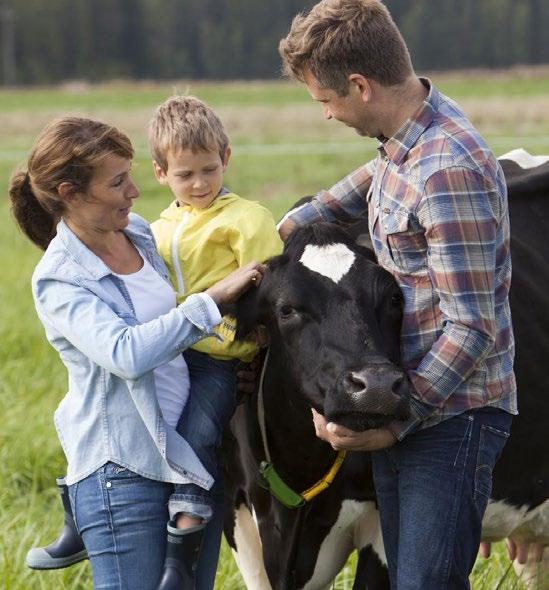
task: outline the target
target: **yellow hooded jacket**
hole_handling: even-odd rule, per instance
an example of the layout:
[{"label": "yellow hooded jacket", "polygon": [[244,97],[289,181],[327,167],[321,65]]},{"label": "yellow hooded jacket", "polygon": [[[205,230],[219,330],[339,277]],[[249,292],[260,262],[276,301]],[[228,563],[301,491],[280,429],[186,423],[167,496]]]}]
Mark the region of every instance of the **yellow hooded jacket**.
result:
[{"label": "yellow hooded jacket", "polygon": [[[168,267],[171,282],[175,289],[178,303],[184,301],[186,297],[194,293],[202,292],[234,270],[253,260],[261,262],[281,253],[283,245],[270,212],[258,203],[246,200],[233,193],[221,193],[207,209],[197,209],[187,205],[177,207],[175,201],[161,213],[160,218],[151,225],[159,252]],[[248,363],[255,355],[258,350],[254,343],[234,341],[236,324],[233,318],[226,316],[216,330],[223,340],[213,337],[205,338],[191,348],[224,360],[237,358]]]}]

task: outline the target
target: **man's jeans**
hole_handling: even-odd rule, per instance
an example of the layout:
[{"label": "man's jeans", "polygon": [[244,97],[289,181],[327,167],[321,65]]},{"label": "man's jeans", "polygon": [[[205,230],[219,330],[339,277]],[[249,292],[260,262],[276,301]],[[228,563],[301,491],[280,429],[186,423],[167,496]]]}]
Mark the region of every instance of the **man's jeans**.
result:
[{"label": "man's jeans", "polygon": [[374,480],[380,511],[381,523],[391,582],[392,590],[458,590],[470,588],[468,578],[475,561],[480,541],[481,522],[491,491],[493,467],[509,435],[512,416],[504,411],[490,408],[469,411],[434,426],[411,434],[391,448],[373,453]]},{"label": "man's jeans", "polygon": [[[218,456],[223,432],[236,407],[236,370],[239,360],[217,360],[203,353],[189,349],[184,352],[184,357],[189,369],[191,389],[189,398],[177,426],[177,430],[191,446],[206,469],[214,479],[218,480]],[[208,521],[212,516],[214,501],[212,493],[194,484],[181,484],[175,486],[175,492],[170,499],[170,515],[181,512]]]}]

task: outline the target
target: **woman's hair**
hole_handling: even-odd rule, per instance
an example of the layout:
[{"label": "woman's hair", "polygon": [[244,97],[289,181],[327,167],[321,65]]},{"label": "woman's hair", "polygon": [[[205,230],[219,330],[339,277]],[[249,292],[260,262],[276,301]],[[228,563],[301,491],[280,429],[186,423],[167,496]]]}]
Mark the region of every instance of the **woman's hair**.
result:
[{"label": "woman's hair", "polygon": [[19,226],[31,241],[44,251],[56,233],[56,226],[66,209],[58,193],[59,184],[67,182],[71,184],[76,192],[86,192],[95,169],[103,157],[113,154],[131,160],[134,152],[129,138],[114,127],[98,121],[77,117],[65,117],[49,123],[39,135],[29,156],[26,170],[17,170],[11,178],[9,190],[12,212]]},{"label": "woman's hair", "polygon": [[409,52],[403,39],[387,8],[378,0],[322,0],[306,14],[299,14],[294,18],[289,33],[279,44],[279,52],[282,58],[284,74],[302,81],[304,73],[309,70],[323,87],[335,90],[340,96],[347,96],[349,84],[348,75],[355,73],[374,80],[386,87],[404,82],[413,72]]}]

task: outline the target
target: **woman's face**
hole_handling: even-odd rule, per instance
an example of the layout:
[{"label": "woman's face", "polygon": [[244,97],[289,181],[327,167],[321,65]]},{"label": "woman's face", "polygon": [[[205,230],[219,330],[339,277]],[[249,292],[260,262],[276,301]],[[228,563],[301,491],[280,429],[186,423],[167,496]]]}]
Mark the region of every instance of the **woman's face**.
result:
[{"label": "woman's face", "polygon": [[97,166],[86,192],[77,194],[67,205],[69,217],[81,226],[98,231],[116,231],[124,229],[128,223],[133,200],[139,196],[139,192],[130,175],[131,160],[113,154],[109,154],[103,158]]}]

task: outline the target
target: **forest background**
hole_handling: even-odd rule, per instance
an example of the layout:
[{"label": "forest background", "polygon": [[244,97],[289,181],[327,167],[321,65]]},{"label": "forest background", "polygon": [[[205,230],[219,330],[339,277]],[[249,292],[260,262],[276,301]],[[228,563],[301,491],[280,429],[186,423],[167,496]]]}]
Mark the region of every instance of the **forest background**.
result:
[{"label": "forest background", "polygon": [[[143,79],[270,79],[279,77],[280,63],[277,51],[278,42],[288,29],[293,15],[310,7],[316,2],[301,0],[0,0],[0,39],[3,49],[3,80],[13,84],[44,84],[70,79],[97,81],[122,78]],[[385,0],[406,40],[418,71],[460,69],[476,67],[499,68],[520,64],[549,63],[549,2],[540,0]]]}]

